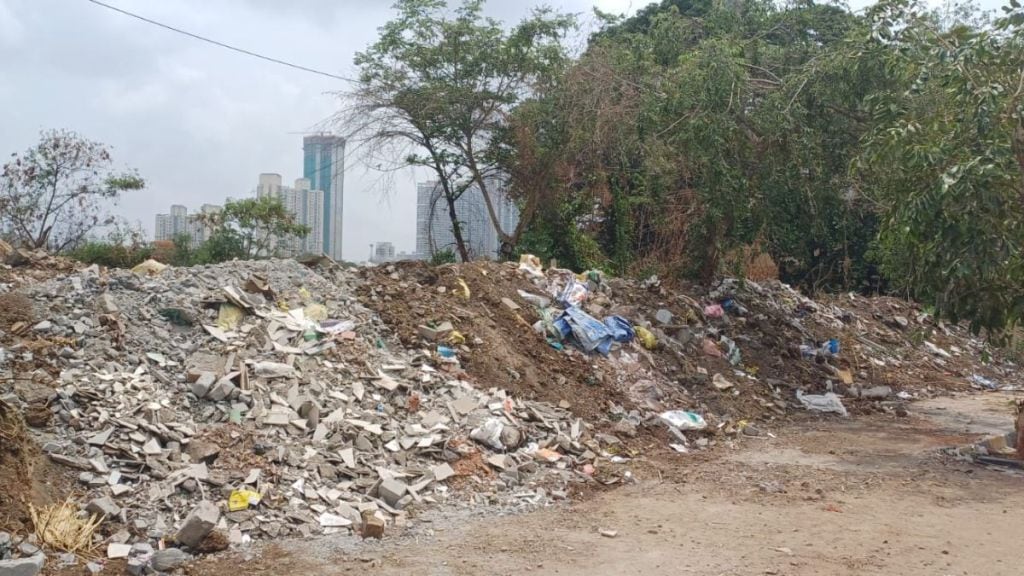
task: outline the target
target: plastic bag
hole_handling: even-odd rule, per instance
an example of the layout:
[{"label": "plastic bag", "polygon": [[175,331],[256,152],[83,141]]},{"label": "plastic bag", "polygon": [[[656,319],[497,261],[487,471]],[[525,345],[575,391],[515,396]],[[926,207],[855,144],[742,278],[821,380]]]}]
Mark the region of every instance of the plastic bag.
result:
[{"label": "plastic bag", "polygon": [[541,262],[539,258],[531,254],[521,254],[518,270],[524,271],[533,276],[542,277],[543,275],[543,270]]},{"label": "plastic bag", "polygon": [[501,436],[504,426],[504,422],[498,418],[490,418],[481,425],[470,432],[470,438],[497,450],[504,450],[505,446],[501,440]]},{"label": "plastic bag", "polygon": [[588,294],[588,290],[587,286],[579,282],[574,276],[567,280],[566,284],[559,294],[558,301],[568,307],[575,307],[581,305],[586,299]]},{"label": "plastic bag", "polygon": [[705,316],[712,318],[721,318],[724,314],[724,310],[721,305],[717,304],[712,304],[705,307],[703,311]]},{"label": "plastic bag", "polygon": [[607,326],[577,307],[573,306],[566,309],[561,319],[568,325],[574,337],[583,349],[588,352],[596,350],[603,354],[607,354],[610,348],[612,335]]},{"label": "plastic bag", "polygon": [[797,398],[808,410],[825,413],[836,413],[846,417],[848,413],[839,396],[831,392],[826,393],[822,395],[806,395],[797,390]]},{"label": "plastic bag", "polygon": [[628,320],[620,316],[611,316],[604,318],[603,322],[608,329],[614,342],[627,343],[633,340],[636,336],[634,329]]},{"label": "plastic bag", "polygon": [[518,294],[522,299],[538,308],[547,308],[551,302],[549,298],[543,296],[530,293],[522,290],[518,290]]},{"label": "plastic bag", "polygon": [[649,350],[654,350],[657,346],[657,339],[653,333],[641,326],[636,326],[635,329],[636,336],[643,347]]},{"label": "plastic bag", "polygon": [[246,510],[251,506],[255,506],[259,504],[262,498],[260,493],[253,491],[241,489],[232,491],[229,497],[228,504],[228,510],[232,512]]},{"label": "plastic bag", "polygon": [[678,410],[662,412],[659,417],[662,421],[672,426],[681,430],[704,430],[707,426],[705,421],[700,415],[693,412]]}]

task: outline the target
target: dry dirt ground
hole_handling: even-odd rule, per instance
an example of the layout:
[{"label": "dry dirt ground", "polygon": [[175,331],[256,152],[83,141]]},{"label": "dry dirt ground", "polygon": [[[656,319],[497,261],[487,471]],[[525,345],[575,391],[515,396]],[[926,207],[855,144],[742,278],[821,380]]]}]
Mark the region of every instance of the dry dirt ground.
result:
[{"label": "dry dirt ground", "polygon": [[[577,502],[518,516],[436,518],[379,542],[356,542],[352,538],[286,542],[212,558],[189,567],[188,574],[219,576],[226,573],[264,574],[493,575],[503,574],[618,575],[958,575],[1024,575],[1024,553],[1019,540],[1024,531],[1024,475],[954,460],[939,451],[944,447],[969,443],[987,433],[1007,431],[1012,425],[1012,394],[990,394],[937,399],[913,404],[911,417],[898,419],[879,415],[850,419],[810,420],[773,432],[776,438],[749,438],[732,448],[722,447],[708,458],[680,455],[674,481],[651,478]],[[618,532],[614,537],[601,536],[602,529]]]}]

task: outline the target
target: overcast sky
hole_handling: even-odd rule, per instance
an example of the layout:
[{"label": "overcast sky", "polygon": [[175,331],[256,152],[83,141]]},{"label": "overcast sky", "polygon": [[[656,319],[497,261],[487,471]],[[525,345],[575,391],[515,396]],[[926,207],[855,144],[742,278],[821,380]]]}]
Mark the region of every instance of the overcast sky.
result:
[{"label": "overcast sky", "polygon": [[[125,195],[116,211],[152,233],[154,216],[175,202],[193,209],[204,203],[222,203],[225,197],[244,197],[253,192],[259,172],[279,172],[287,183],[302,176],[302,133],[316,129],[338,106],[330,92],[346,89],[345,83],[245,56],[167,31],[81,0],[0,0],[0,158],[34,145],[41,129],[68,128],[112,146],[117,164],[137,169],[147,182],[146,190]],[[353,76],[352,56],[374,40],[377,28],[390,18],[392,0],[104,0],[110,4],[189,31],[273,57],[344,76]],[[357,164],[347,166],[345,184],[344,257],[353,261],[367,258],[370,243],[391,240],[399,251],[413,251],[415,242],[415,193],[412,173],[396,179],[392,196],[382,200],[378,175]],[[591,8],[630,14],[650,0],[552,0],[546,3],[562,11],[582,14],[584,26],[592,25]],[[535,3],[530,0],[490,0],[487,12],[508,22],[520,19]]]}]

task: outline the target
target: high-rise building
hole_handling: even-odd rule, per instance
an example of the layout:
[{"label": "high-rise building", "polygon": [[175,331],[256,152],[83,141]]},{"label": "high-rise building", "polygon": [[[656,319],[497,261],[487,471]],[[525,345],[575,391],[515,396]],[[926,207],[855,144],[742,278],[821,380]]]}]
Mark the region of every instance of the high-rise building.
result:
[{"label": "high-rise building", "polygon": [[323,216],[322,239],[323,253],[337,260],[342,259],[342,237],[344,198],[345,138],[326,134],[304,136],[303,143],[304,160],[303,165],[303,176],[310,181],[310,189],[323,191]]},{"label": "high-rise building", "polygon": [[[417,220],[416,253],[419,258],[428,259],[438,252],[451,249],[458,257],[458,252],[448,207],[438,182],[431,181],[417,184]],[[455,210],[460,226],[461,234],[471,258],[485,257],[492,258],[499,256],[500,245],[497,232],[488,213],[484,197],[478,186],[474,185],[465,191],[455,202]],[[510,232],[518,222],[518,209],[497,184],[491,186],[491,197],[499,224],[505,232]]]},{"label": "high-rise building", "polygon": [[173,240],[178,234],[189,233],[189,221],[186,207],[182,205],[171,205],[169,214],[157,214],[155,222],[155,240]]},{"label": "high-rise building", "polygon": [[279,248],[286,255],[296,255],[304,253],[324,254],[323,235],[325,220],[324,191],[311,189],[310,179],[302,178],[296,180],[294,187],[281,186],[282,177],[278,174],[260,173],[257,189],[257,197],[277,197],[289,213],[295,217],[296,222],[308,227],[310,231],[306,236],[298,238],[280,239]]},{"label": "high-rise building", "polygon": [[395,249],[393,243],[389,242],[379,242],[374,245],[374,247],[371,258],[371,262],[380,263],[390,262],[395,260]]}]

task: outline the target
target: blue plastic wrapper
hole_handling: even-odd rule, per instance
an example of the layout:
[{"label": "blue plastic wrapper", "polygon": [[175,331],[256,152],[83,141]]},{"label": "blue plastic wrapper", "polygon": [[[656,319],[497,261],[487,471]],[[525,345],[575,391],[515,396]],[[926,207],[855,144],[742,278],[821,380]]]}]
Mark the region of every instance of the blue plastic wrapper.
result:
[{"label": "blue plastic wrapper", "polygon": [[607,354],[607,348],[610,348],[610,343],[612,336],[608,328],[602,323],[577,307],[573,306],[566,309],[562,317],[569,326],[573,335],[584,350],[589,352],[599,348],[606,344],[603,354]]},{"label": "blue plastic wrapper", "polygon": [[632,341],[635,337],[635,332],[630,322],[620,316],[610,316],[603,319],[603,323],[608,329],[613,340],[622,343],[627,343]]}]

